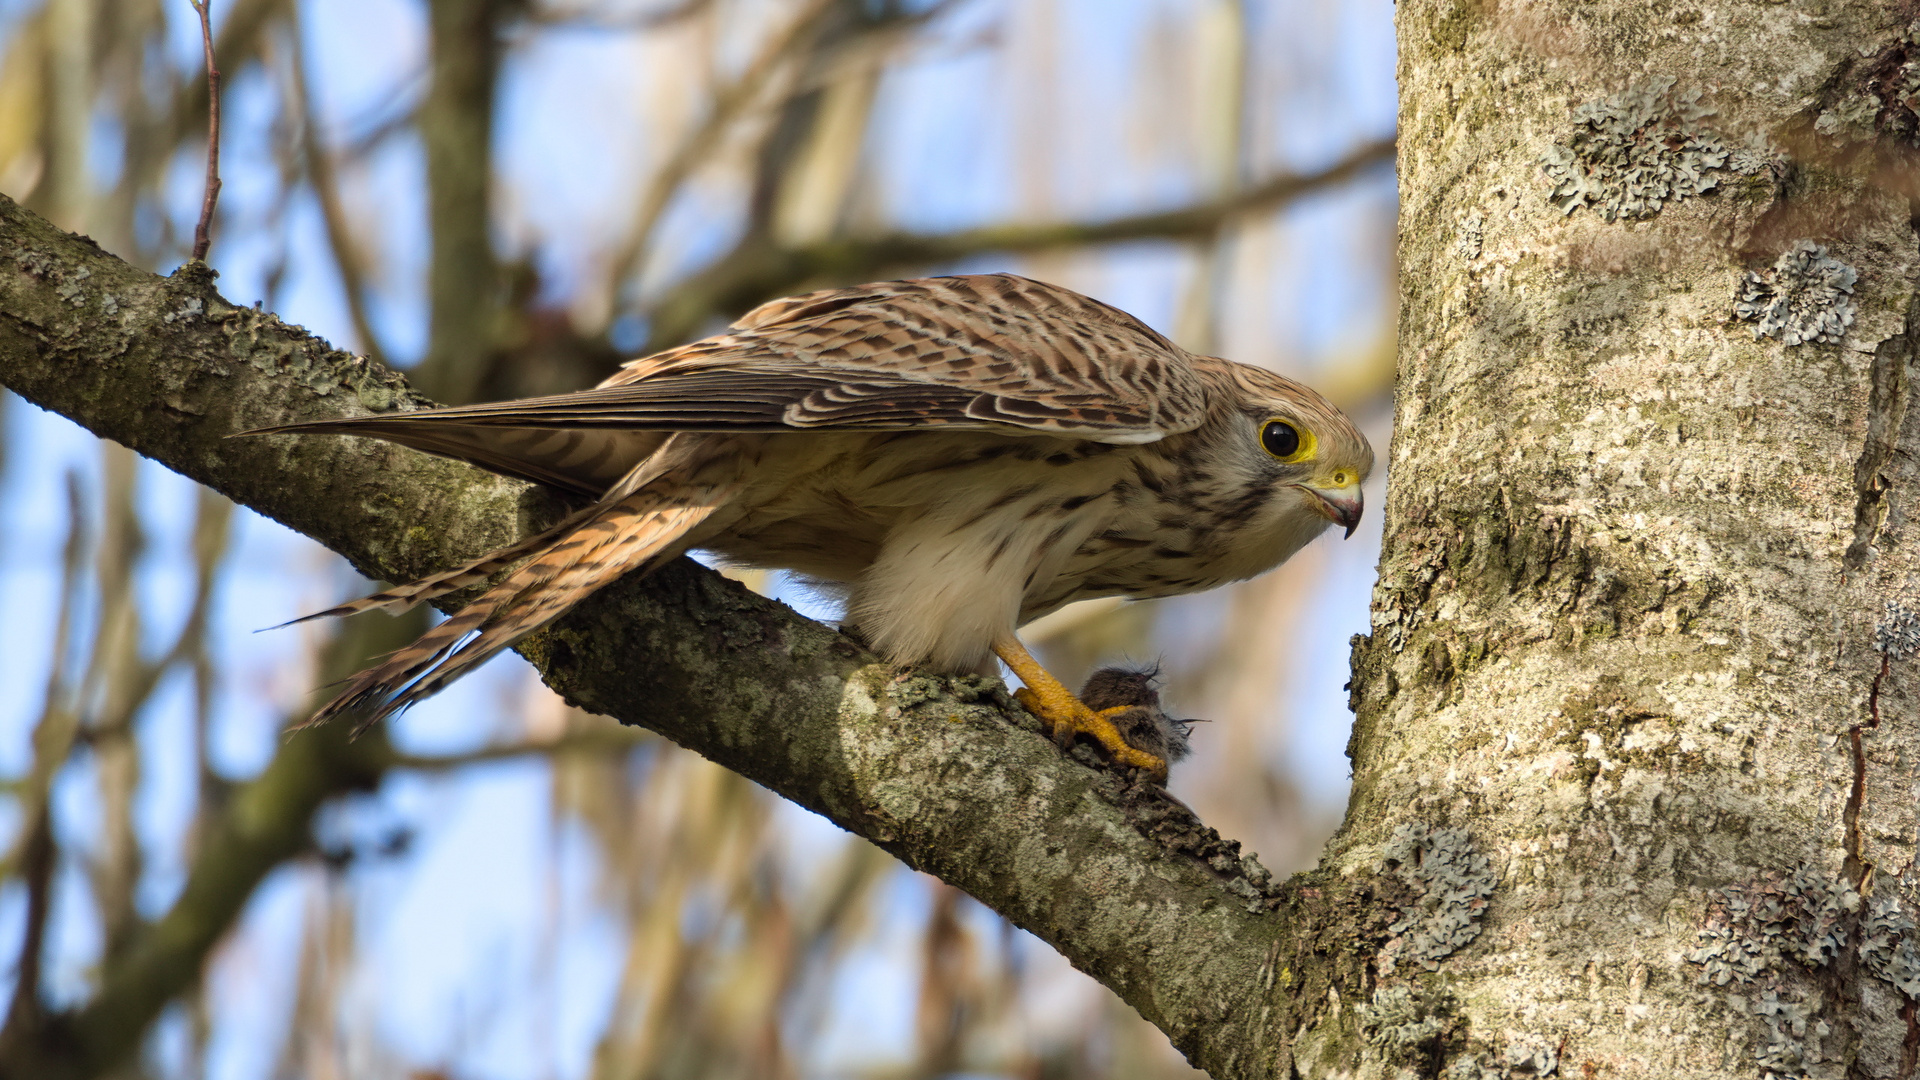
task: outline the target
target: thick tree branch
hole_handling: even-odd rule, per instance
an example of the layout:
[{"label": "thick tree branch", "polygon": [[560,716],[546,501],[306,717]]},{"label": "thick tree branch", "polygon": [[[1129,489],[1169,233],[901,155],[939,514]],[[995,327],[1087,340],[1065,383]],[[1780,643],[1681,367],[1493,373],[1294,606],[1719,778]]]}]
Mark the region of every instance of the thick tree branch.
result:
[{"label": "thick tree branch", "polygon": [[[1332,919],[1348,945],[1380,928],[1361,925],[1346,885],[1284,893],[1164,796],[1061,756],[996,684],[900,676],[850,640],[683,559],[651,579],[615,584],[521,647],[549,683],[575,704],[650,728],[814,810],[968,892],[1042,938],[1124,997],[1215,1077],[1268,1075],[1297,1002],[1325,1001],[1327,986],[1289,985],[1281,970],[1325,972],[1339,964],[1300,964]],[[399,376],[337,351],[276,317],[225,303],[198,265],[165,280],[132,267],[0,198],[0,382],[43,407],[62,413],[332,547],[374,578],[406,578],[480,552],[548,522],[561,507],[549,492],[373,440],[315,438],[225,439],[229,433],[271,423],[423,405]]]}]

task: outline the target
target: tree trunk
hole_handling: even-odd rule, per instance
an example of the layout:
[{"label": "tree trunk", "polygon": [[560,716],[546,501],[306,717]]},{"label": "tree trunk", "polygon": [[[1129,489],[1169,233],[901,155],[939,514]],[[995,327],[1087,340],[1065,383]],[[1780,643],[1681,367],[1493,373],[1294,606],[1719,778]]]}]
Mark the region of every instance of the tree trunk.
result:
[{"label": "tree trunk", "polygon": [[[1426,924],[1410,924],[1301,1031],[1293,1049],[1301,1074],[1532,1075],[1909,1077],[1920,1054],[1913,870],[1915,765],[1916,550],[1903,543],[1920,441],[1906,407],[1914,366],[1916,244],[1910,163],[1920,48],[1886,5],[1617,2],[1528,5],[1418,0],[1400,3],[1402,350],[1383,557],[1370,637],[1356,648],[1353,805],[1323,865],[1348,875],[1397,864],[1449,886]],[[1488,899],[1478,941],[1466,920]]]}]

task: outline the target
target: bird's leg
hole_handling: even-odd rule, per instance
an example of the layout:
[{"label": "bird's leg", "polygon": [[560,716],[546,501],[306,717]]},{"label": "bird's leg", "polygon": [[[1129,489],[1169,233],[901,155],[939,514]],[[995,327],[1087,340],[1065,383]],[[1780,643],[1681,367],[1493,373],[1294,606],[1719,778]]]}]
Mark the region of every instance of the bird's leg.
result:
[{"label": "bird's leg", "polygon": [[993,644],[993,650],[1026,685],[1014,694],[1021,704],[1048,726],[1058,740],[1069,741],[1073,733],[1086,734],[1098,742],[1115,762],[1149,771],[1155,782],[1164,783],[1167,777],[1167,764],[1164,760],[1136,748],[1126,742],[1106,713],[1125,711],[1130,705],[1104,711],[1096,711],[1084,703],[1039,663],[1012,634],[1008,634]]}]

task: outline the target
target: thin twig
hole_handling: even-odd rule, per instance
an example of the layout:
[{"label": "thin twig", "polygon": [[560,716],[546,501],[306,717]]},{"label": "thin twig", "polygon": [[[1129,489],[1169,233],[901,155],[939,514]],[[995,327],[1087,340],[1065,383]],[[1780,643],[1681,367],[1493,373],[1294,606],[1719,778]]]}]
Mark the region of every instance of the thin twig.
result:
[{"label": "thin twig", "polygon": [[218,167],[220,124],[220,74],[216,62],[209,6],[212,0],[188,0],[199,17],[202,31],[209,97],[209,123],[206,177],[201,211],[196,227],[192,257],[195,262],[204,262],[210,243],[210,229],[221,185]]}]

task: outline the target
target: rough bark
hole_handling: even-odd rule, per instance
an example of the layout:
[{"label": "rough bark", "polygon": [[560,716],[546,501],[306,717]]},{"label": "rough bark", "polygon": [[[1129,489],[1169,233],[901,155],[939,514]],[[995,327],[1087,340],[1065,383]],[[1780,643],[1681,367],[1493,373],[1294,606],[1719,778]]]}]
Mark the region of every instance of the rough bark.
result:
[{"label": "rough bark", "polygon": [[1916,635],[1911,614],[1920,560],[1910,523],[1920,410],[1910,410],[1920,264],[1911,194],[1917,49],[1908,5],[1615,1],[1518,5],[1462,0],[1405,0],[1400,4],[1401,362],[1383,559],[1370,636],[1356,651],[1355,788],[1348,820],[1326,856],[1328,872],[1366,874],[1416,830],[1464,829],[1492,865],[1488,933],[1463,951],[1428,965],[1384,964],[1303,1028],[1294,1049],[1301,1074],[1876,1077],[1913,1076],[1920,1054],[1914,933]]},{"label": "rough bark", "polygon": [[[1284,888],[1155,789],[1061,755],[996,683],[918,677],[890,670],[850,640],[684,560],[652,578],[614,585],[521,649],[572,703],[651,728],[864,835],[908,863],[946,878],[1041,937],[1136,1006],[1196,1062],[1223,1077],[1268,1075],[1300,985],[1323,1001],[1331,972],[1346,972],[1354,943],[1384,935],[1370,876],[1325,887]],[[312,438],[227,439],[229,433],[280,421],[423,405],[399,377],[339,351],[268,314],[227,304],[198,265],[163,279],[130,266],[0,198],[0,383],[329,545],[373,578],[405,578],[480,552],[550,521],[561,508],[549,492],[372,440]],[[100,1058],[65,1058],[77,1017],[50,1017],[40,1041],[1,1049],[0,1074],[91,1076]]]}]

